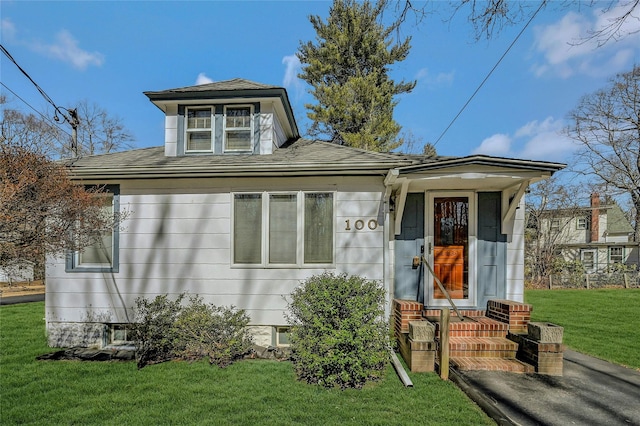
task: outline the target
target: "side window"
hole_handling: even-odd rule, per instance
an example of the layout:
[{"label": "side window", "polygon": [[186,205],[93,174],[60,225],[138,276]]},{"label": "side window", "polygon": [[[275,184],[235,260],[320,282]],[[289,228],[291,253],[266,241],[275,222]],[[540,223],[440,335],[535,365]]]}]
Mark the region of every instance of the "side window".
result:
[{"label": "side window", "polygon": [[103,208],[106,215],[114,218],[114,228],[109,232],[96,236],[96,241],[91,245],[86,247],[82,250],[69,253],[66,260],[66,272],[118,272],[119,268],[119,227],[116,220],[119,209],[119,187],[111,185],[106,188],[105,192],[98,195],[104,200]]}]

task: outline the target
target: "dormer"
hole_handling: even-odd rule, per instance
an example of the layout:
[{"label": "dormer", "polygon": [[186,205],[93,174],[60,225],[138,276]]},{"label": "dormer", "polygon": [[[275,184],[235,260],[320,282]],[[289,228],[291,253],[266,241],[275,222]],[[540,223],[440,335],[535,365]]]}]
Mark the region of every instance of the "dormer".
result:
[{"label": "dormer", "polygon": [[242,79],[233,79],[194,86],[144,93],[153,103],[165,113],[165,155],[170,157],[196,155],[228,155],[247,154],[264,155],[269,154],[289,140],[299,138],[299,133],[285,88],[267,85]]}]

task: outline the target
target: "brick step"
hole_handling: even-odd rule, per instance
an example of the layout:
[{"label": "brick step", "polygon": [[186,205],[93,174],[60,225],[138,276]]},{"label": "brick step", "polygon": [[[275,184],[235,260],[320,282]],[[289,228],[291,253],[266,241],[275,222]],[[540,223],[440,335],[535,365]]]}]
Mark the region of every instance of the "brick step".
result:
[{"label": "brick step", "polygon": [[[460,322],[457,318],[449,324],[449,337],[505,337],[508,332],[508,324],[485,317],[474,317]],[[440,325],[439,320],[432,319],[430,320],[436,324],[436,334],[439,338]]]},{"label": "brick step", "polygon": [[450,357],[470,357],[493,358],[515,358],[518,348],[518,344],[510,340],[503,337],[452,337],[449,342]]},{"label": "brick step", "polygon": [[449,359],[452,367],[462,371],[473,371],[477,370],[492,371],[502,371],[518,373],[531,373],[535,372],[535,368],[531,365],[522,362],[516,359],[494,358],[480,358],[458,357],[453,357]]}]

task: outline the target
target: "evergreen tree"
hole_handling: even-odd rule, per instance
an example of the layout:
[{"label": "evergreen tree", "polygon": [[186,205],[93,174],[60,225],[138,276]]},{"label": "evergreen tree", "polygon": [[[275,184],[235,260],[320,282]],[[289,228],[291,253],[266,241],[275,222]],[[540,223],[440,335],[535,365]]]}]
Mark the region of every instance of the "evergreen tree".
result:
[{"label": "evergreen tree", "polygon": [[310,20],[317,34],[315,42],[301,43],[297,55],[303,65],[302,71],[298,76],[311,86],[310,93],[317,99],[317,104],[307,104],[308,116],[313,122],[309,130],[310,136],[325,136],[333,142],[374,151],[389,151],[400,146],[402,142],[398,137],[400,127],[393,117],[393,110],[397,102],[393,96],[411,91],[415,87],[416,81],[395,83],[389,76],[389,66],[406,58],[410,48],[410,38],[394,44],[391,34],[396,28],[395,24],[386,28],[379,22],[385,3],[360,2],[353,0],[334,0],[326,23],[318,16],[310,16]]}]

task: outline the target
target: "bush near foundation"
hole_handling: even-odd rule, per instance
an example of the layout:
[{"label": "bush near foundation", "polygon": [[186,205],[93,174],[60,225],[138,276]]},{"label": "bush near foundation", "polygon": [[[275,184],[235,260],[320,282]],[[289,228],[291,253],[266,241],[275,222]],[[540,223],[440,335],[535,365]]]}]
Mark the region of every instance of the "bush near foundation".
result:
[{"label": "bush near foundation", "polygon": [[327,387],[360,388],[370,381],[380,379],[389,360],[388,324],[384,314],[385,293],[379,282],[367,280],[363,277],[344,274],[323,273],[310,278],[292,293],[287,318],[291,327],[290,336],[293,361],[298,378],[312,384],[317,384]]},{"label": "bush near foundation", "polygon": [[195,360],[207,357],[210,363],[222,367],[226,367],[245,354],[251,349],[252,339],[246,328],[251,318],[242,310],[237,310],[233,307],[218,307],[211,304],[205,304],[199,296],[191,296],[188,305],[182,309],[176,320],[176,327],[180,336],[176,350],[178,357],[188,360]]},{"label": "bush near foundation", "polygon": [[138,368],[173,359],[179,359],[191,361],[208,358],[210,363],[222,367],[226,367],[247,353],[251,347],[252,340],[246,329],[250,319],[244,310],[239,310],[234,307],[220,307],[210,304],[205,304],[200,296],[190,296],[187,304],[182,304],[186,294],[182,294],[172,301],[167,295],[161,295],[152,300],[141,298],[136,299],[135,316],[136,321],[133,326],[133,334],[136,346],[136,357]]},{"label": "bush near foundation", "polygon": [[179,338],[175,324],[178,315],[181,309],[181,305],[184,295],[180,295],[176,300],[170,300],[167,295],[160,295],[152,300],[141,298],[136,298],[135,315],[135,322],[132,327],[133,336],[136,346],[136,358],[138,369],[148,365],[167,361],[174,358],[176,342]]}]

